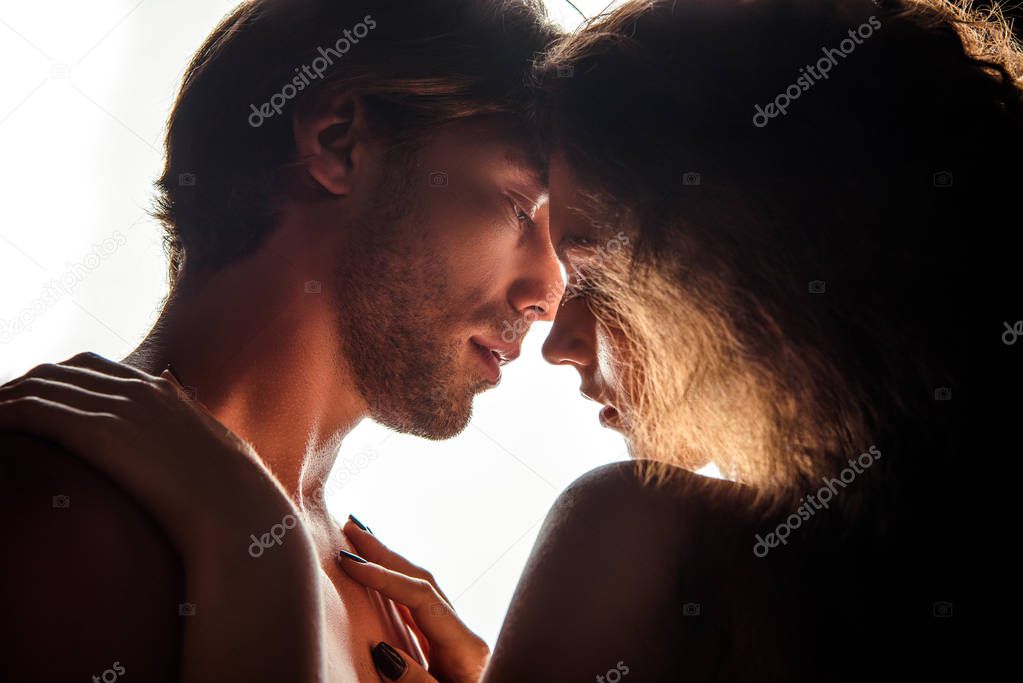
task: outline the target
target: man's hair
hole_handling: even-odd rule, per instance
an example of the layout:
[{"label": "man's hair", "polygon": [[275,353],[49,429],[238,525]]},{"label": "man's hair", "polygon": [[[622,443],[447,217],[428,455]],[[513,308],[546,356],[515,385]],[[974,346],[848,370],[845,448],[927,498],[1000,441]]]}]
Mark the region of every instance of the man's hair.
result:
[{"label": "man's hair", "polygon": [[[1023,55],[997,13],[982,16],[944,0],[825,2],[818,0],[666,0],[628,3],[559,43],[538,70],[538,113],[553,147],[562,151],[590,200],[578,209],[595,223],[633,236],[632,259],[609,259],[592,277],[591,307],[602,322],[622,331],[636,381],[625,396],[636,455],[675,465],[709,459],[753,486],[770,508],[792,512],[808,494],[874,445],[889,457],[836,497],[852,515],[872,492],[906,492],[898,485],[870,486],[882,476],[914,481],[968,451],[961,404],[949,403],[950,388],[993,406],[1010,394],[986,395],[976,383],[981,365],[998,357],[1001,315],[1013,315],[1012,255],[1005,243],[1023,152]],[[812,78],[805,69],[823,60],[830,62],[830,75]]]},{"label": "man's hair", "polygon": [[537,0],[252,0],[239,5],[213,31],[189,64],[168,123],[165,170],[159,180],[156,215],[164,225],[173,285],[184,272],[213,270],[251,253],[274,226],[274,200],[281,193],[280,170],[294,158],[292,111],[298,100],[326,92],[344,91],[363,98],[373,132],[397,146],[412,146],[432,127],[458,119],[491,114],[520,114],[527,101],[527,78],[534,55],[544,49],[558,36]]}]

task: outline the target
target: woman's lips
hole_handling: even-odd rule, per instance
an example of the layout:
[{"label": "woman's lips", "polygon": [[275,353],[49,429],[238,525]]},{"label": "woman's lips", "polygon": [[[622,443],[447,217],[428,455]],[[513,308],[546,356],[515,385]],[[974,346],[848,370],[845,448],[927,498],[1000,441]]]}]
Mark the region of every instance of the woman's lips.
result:
[{"label": "woman's lips", "polygon": [[581,390],[581,394],[586,398],[601,404],[603,406],[598,416],[598,418],[602,426],[620,431],[624,430],[624,426],[621,414],[615,406],[609,403],[603,390],[599,390],[594,386],[586,385]]},{"label": "woman's lips", "polygon": [[601,424],[605,427],[613,429],[620,429],[622,425],[621,426],[620,414],[614,406],[610,405],[605,405],[600,412],[598,418]]}]

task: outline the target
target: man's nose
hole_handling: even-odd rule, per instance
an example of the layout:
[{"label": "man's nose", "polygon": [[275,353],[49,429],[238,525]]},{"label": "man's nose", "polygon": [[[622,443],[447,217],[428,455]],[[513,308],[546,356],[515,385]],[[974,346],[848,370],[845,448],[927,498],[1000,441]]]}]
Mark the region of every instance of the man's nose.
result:
[{"label": "man's nose", "polygon": [[547,230],[541,230],[535,235],[531,248],[523,254],[521,275],[514,284],[509,294],[509,303],[521,315],[535,316],[534,320],[552,321],[564,292],[565,284],[562,275],[561,267]]}]

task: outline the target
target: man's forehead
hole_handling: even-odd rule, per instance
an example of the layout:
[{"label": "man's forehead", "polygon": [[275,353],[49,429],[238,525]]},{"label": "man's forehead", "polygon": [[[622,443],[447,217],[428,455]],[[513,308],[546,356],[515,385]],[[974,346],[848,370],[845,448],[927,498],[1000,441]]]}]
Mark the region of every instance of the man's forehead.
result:
[{"label": "man's forehead", "polygon": [[496,159],[539,189],[546,189],[548,182],[548,160],[535,130],[520,120],[504,116],[487,116],[464,121],[460,134],[478,150],[495,155]]}]

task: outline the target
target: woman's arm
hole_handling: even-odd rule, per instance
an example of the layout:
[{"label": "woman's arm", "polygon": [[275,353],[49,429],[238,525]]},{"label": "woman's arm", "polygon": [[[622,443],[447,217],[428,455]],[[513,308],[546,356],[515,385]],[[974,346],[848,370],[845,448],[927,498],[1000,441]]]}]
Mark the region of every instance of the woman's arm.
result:
[{"label": "woman's arm", "polygon": [[[0,390],[0,430],[28,433],[53,440],[114,480],[153,514],[181,556],[185,567],[186,603],[194,606],[194,614],[183,614],[182,680],[319,681],[324,677],[319,569],[312,543],[297,510],[251,449],[217,422],[180,399],[172,383],[87,353],[64,364],[42,366]],[[280,543],[261,553],[250,552],[254,537],[283,532]]]},{"label": "woman's arm", "polygon": [[180,603],[184,602],[184,578],[179,555],[152,517],[112,480],[53,443],[24,434],[0,433],[0,514],[7,522],[0,582],[4,655],[0,660],[0,681],[27,681],[90,680],[117,665],[135,678],[165,683],[178,680],[181,626],[187,621],[178,615]]}]

